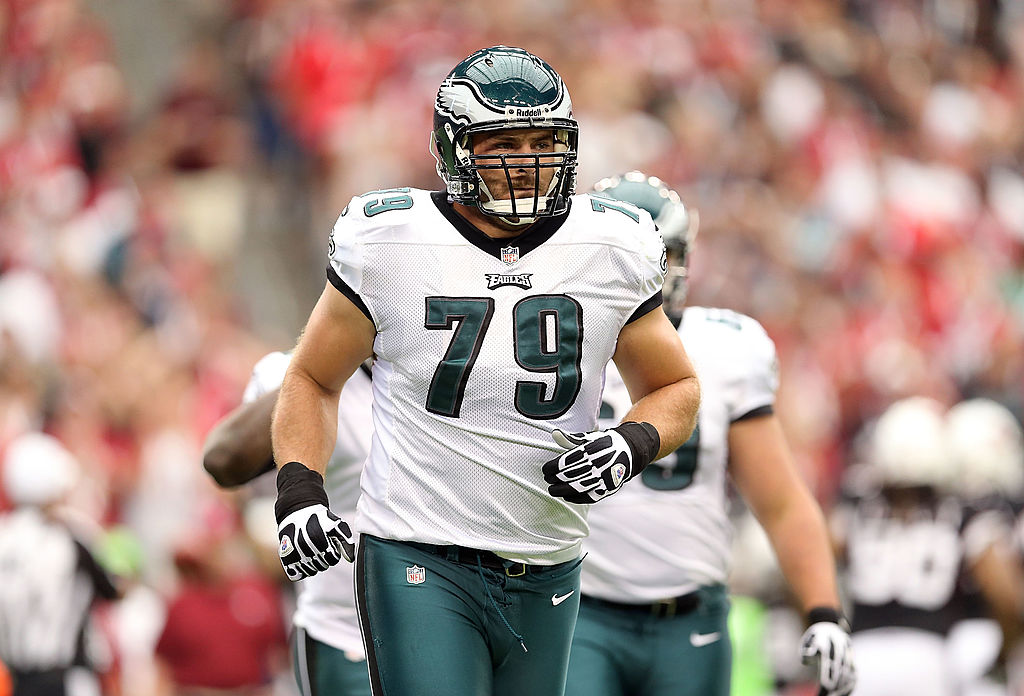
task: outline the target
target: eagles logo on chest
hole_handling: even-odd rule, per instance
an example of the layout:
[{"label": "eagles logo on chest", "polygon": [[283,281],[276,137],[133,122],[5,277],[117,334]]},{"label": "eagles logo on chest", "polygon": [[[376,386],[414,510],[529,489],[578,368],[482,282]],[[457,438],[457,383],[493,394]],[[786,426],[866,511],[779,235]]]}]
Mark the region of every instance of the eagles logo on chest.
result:
[{"label": "eagles logo on chest", "polygon": [[487,287],[492,290],[499,287],[508,286],[515,286],[529,290],[532,286],[531,279],[532,273],[514,274],[508,274],[486,273],[485,277],[487,281]]}]

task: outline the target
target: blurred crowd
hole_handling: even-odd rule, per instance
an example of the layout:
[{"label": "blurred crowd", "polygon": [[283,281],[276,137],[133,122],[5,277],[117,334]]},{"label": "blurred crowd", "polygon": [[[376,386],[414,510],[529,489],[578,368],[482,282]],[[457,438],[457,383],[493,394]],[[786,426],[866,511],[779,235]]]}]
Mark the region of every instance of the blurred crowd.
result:
[{"label": "blurred crowd", "polygon": [[665,179],[700,213],[701,229],[693,257],[691,303],[733,308],[761,320],[778,347],[782,380],[778,410],[801,467],[825,507],[834,503],[855,436],[891,402],[910,395],[928,396],[948,406],[966,397],[989,397],[1024,415],[1024,5],[1000,0],[523,0],[499,3],[435,0],[227,0],[173,3],[189,19],[190,39],[158,80],[157,100],[138,107],[125,77],[134,57],[118,49],[117,36],[85,0],[0,0],[0,453],[22,433],[41,430],[57,438],[79,461],[81,474],[61,513],[138,592],[134,610],[109,620],[108,636],[122,694],[144,694],[174,676],[149,662],[175,598],[192,579],[226,572],[216,558],[230,554],[235,573],[282,579],[266,558],[265,519],[241,514],[247,493],[216,491],[200,468],[202,440],[212,425],[238,402],[254,362],[267,351],[288,348],[323,283],[324,252],[331,222],[353,194],[393,186],[439,187],[427,144],[436,86],[450,68],[474,49],[497,43],[522,46],[548,60],[567,82],[581,128],[579,190],[605,176],[636,168]]}]

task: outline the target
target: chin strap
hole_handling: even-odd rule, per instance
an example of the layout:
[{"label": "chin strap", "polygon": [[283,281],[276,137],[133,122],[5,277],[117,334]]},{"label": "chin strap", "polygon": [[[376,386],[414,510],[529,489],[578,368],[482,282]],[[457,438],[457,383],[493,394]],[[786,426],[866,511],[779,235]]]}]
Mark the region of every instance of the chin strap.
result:
[{"label": "chin strap", "polygon": [[530,217],[518,217],[518,218],[499,216],[495,216],[497,217],[507,224],[518,227],[521,226],[528,226],[536,222],[538,218]]},{"label": "chin strap", "polygon": [[[515,214],[513,207],[512,199],[496,199],[490,191],[482,177],[477,172],[478,188],[486,199],[478,202],[478,208],[486,214],[498,217],[510,225],[517,226],[532,224],[538,217]],[[516,198],[515,210],[520,210],[519,202],[522,202],[522,207],[532,212],[534,208],[534,197],[527,199]],[[548,203],[548,195],[536,197],[536,211],[544,210]]]}]

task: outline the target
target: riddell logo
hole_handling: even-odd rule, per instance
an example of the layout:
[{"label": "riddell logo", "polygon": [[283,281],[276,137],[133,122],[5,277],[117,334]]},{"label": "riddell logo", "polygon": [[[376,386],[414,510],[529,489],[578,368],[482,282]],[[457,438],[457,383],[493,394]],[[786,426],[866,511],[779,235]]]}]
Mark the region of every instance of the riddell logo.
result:
[{"label": "riddell logo", "polygon": [[544,106],[535,107],[518,107],[510,106],[506,107],[506,117],[521,118],[528,118],[547,117],[551,112],[550,106]]},{"label": "riddell logo", "polygon": [[530,278],[533,275],[529,273],[523,274],[489,274],[485,274],[488,285],[488,289],[493,289],[504,286],[517,286],[526,289],[532,288],[532,284]]}]

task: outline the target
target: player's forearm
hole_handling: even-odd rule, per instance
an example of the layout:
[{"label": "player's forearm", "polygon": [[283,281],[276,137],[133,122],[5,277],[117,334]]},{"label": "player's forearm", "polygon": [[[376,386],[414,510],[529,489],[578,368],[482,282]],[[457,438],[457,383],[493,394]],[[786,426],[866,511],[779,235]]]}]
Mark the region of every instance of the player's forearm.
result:
[{"label": "player's forearm", "polygon": [[759,519],[775,551],[780,568],[803,612],[812,608],[825,606],[839,608],[840,604],[837,588],[834,559],[825,522],[819,507],[807,491],[800,491],[787,501]]},{"label": "player's forearm", "polygon": [[664,457],[677,449],[689,438],[695,427],[700,401],[700,385],[696,376],[690,376],[655,390],[636,401],[623,419],[625,421],[648,422],[656,428],[660,437],[660,447],[657,458]]},{"label": "player's forearm", "polygon": [[1024,575],[1012,551],[1008,549],[1003,541],[996,541],[970,564],[970,569],[974,579],[991,610],[990,612],[999,625],[1004,637],[1004,653],[1020,641],[1024,632]]},{"label": "player's forearm", "polygon": [[203,466],[219,486],[226,487],[242,485],[273,468],[273,459],[271,437],[271,420],[278,393],[277,389],[249,403],[239,406],[217,423],[207,436],[204,448]]},{"label": "player's forearm", "polygon": [[325,388],[300,370],[293,369],[294,364],[285,376],[274,413],[271,431],[274,459],[278,467],[295,460],[323,475],[336,439],[338,399],[340,392]]}]

